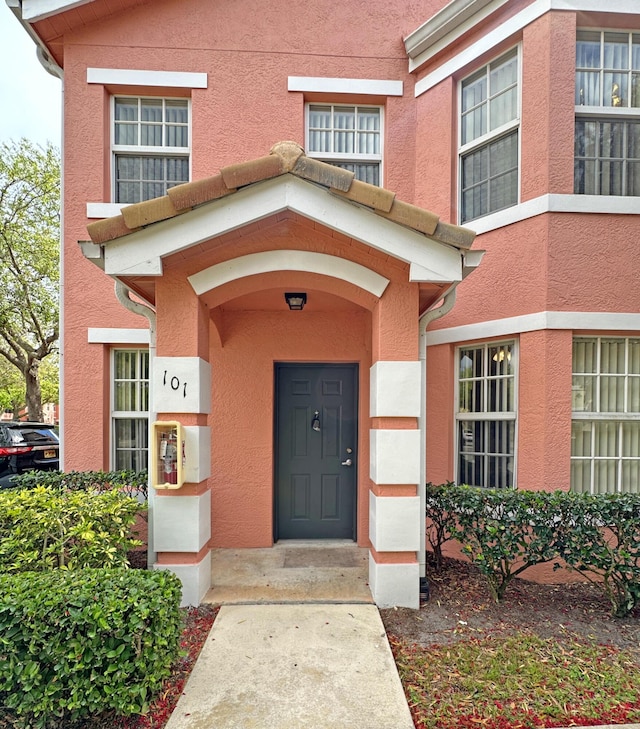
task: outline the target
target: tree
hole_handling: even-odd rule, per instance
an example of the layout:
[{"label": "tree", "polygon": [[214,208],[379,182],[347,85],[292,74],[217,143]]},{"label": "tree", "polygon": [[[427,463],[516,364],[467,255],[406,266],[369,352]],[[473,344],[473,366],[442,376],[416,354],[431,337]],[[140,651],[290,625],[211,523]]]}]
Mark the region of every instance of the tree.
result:
[{"label": "tree", "polygon": [[18,142],[0,143],[0,355],[20,371],[24,379],[26,405],[31,419],[42,419],[40,367],[44,359],[56,351],[59,333],[58,314],[60,200],[60,162],[58,150],[52,144],[42,147],[23,139]]},{"label": "tree", "polygon": [[24,378],[19,370],[5,359],[0,357],[0,409],[3,411],[11,411],[14,419],[18,419],[25,404],[25,383]]}]

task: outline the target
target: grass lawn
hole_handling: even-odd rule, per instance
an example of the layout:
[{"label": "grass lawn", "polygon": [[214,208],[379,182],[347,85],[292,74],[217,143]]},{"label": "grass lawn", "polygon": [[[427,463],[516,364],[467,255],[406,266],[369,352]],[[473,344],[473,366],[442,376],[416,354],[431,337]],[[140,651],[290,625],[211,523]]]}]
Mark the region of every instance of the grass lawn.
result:
[{"label": "grass lawn", "polygon": [[526,632],[507,637],[470,640],[447,646],[420,647],[391,638],[392,647],[417,729],[444,729],[466,727],[484,727],[488,729],[512,729],[518,727],[549,727],[640,722],[640,668],[629,653],[610,647],[591,645],[569,638],[560,644],[553,638],[542,639]]}]

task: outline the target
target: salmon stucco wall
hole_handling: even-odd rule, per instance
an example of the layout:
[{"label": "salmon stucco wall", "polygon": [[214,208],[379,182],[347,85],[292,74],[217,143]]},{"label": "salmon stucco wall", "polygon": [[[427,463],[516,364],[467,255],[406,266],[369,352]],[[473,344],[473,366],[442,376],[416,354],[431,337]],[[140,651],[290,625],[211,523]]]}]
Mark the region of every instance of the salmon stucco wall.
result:
[{"label": "salmon stucco wall", "polygon": [[519,359],[517,445],[517,488],[524,489],[551,491],[559,489],[568,491],[570,481],[571,419],[572,332],[564,330],[526,332],[519,336]]},{"label": "salmon stucco wall", "polygon": [[[381,0],[344,4],[337,13],[334,3],[272,2],[267,7],[252,0],[244,0],[227,7],[187,0],[179,3],[155,0],[151,14],[148,3],[94,23],[80,22],[73,31],[56,20],[43,21],[44,26],[56,22],[58,40],[64,47],[65,79],[64,139],[65,208],[64,223],[65,287],[64,302],[65,395],[63,431],[66,469],[104,468],[110,466],[99,445],[109,439],[109,403],[102,388],[111,375],[95,352],[101,345],[87,344],[88,327],[148,328],[146,320],[123,309],[113,295],[113,281],[82,256],[77,242],[87,240],[86,203],[111,202],[110,99],[113,94],[168,96],[190,96],[192,103],[191,134],[191,176],[194,181],[213,174],[226,165],[263,156],[277,140],[292,139],[304,144],[304,103],[311,98],[308,94],[287,91],[288,76],[401,80],[404,89],[401,97],[354,97],[343,93],[337,101],[382,104],[385,108],[383,183],[409,203],[414,199],[415,150],[413,77],[408,72],[402,38],[424,21],[424,9]],[[148,88],[87,83],[87,68],[108,68],[207,73],[206,89]],[[68,18],[80,20],[81,9],[71,9]],[[292,18],[306,18],[290,32]],[[314,100],[332,100],[322,95]]]},{"label": "salmon stucco wall", "polygon": [[453,443],[454,427],[453,409],[454,405],[454,371],[453,366],[454,348],[449,345],[427,347],[426,377],[427,381],[426,424],[426,481],[437,484],[452,480],[454,461]]}]

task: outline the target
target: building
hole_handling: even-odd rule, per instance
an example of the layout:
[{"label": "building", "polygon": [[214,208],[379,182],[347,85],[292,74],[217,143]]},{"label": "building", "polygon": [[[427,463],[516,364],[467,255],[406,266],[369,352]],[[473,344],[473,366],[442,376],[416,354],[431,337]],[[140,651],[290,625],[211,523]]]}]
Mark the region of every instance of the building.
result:
[{"label": "building", "polygon": [[[370,548],[370,585],[377,604],[417,606],[424,551],[423,484],[451,480],[484,486],[591,491],[638,490],[640,462],[640,326],[635,247],[640,230],[640,7],[634,0],[610,0],[604,13],[596,0],[440,0],[418,3],[371,0],[366,3],[214,3],[192,0],[6,0],[39,47],[45,66],[64,77],[64,388],[62,424],[65,469],[141,468],[148,464],[163,486],[152,499],[152,535],[156,564],[182,576],[185,602],[198,602],[210,584],[210,547],[265,547],[285,538],[348,538]],[[149,422],[181,423],[176,452],[185,484],[176,490],[165,466],[173,426],[158,426],[148,444]]]}]

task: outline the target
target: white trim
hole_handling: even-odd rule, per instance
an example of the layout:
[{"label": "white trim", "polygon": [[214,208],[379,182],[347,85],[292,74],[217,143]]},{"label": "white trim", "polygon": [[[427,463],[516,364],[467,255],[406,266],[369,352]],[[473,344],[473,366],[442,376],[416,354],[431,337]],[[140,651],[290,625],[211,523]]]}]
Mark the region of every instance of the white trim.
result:
[{"label": "white trim", "polygon": [[201,205],[184,215],[177,216],[110,242],[105,247],[105,272],[110,275],[140,274],[162,275],[162,257],[181,251],[227,232],[238,229],[284,210],[291,210],[321,225],[339,232],[407,263],[413,264],[410,280],[450,283],[462,280],[462,255],[458,249],[438,242],[339,197],[328,195],[326,189],[290,175],[281,176],[245,187],[233,195]]},{"label": "white trim", "polygon": [[311,92],[320,93],[383,96],[403,96],[403,82],[398,80],[389,80],[342,78],[306,77],[288,76],[288,91],[301,92]]},{"label": "white trim", "polygon": [[22,0],[22,19],[30,23],[34,23],[52,16],[89,3],[94,0]]},{"label": "white trim", "polygon": [[[510,37],[541,16],[552,10],[565,10],[579,12],[603,12],[602,0],[535,0],[532,4],[488,33],[481,39],[463,50],[433,72],[417,82],[414,95],[418,96],[428,90]],[[447,48],[491,13],[501,6],[497,2],[488,13],[480,11],[473,18],[454,28],[446,35],[418,55],[409,59],[409,71],[414,71],[435,55]],[[640,15],[640,7],[637,0],[609,0],[606,5],[606,12],[610,14],[617,13],[621,14]]]},{"label": "white trim", "polygon": [[[536,0],[533,4],[503,23],[497,28],[489,32],[479,40],[472,44],[417,82],[415,88],[415,97],[419,96],[449,77],[453,75],[485,53],[490,51],[498,45],[550,10],[552,0]],[[409,69],[412,70],[425,61],[417,59],[414,66]]]},{"label": "white trim", "polygon": [[571,194],[545,194],[503,210],[473,220],[465,221],[464,226],[472,230],[478,235],[546,213],[562,213],[640,215],[640,198],[632,196],[615,196]]},{"label": "white trim", "polygon": [[437,345],[516,335],[523,333],[542,330],[601,331],[640,331],[640,313],[602,312],[583,312],[543,311],[535,313],[482,322],[426,332],[427,346]]},{"label": "white trim", "polygon": [[450,44],[505,4],[509,0],[453,0],[404,39],[405,48],[410,58],[410,70],[414,70],[416,59],[420,59],[421,63],[436,54],[441,48]]},{"label": "white trim", "polygon": [[150,340],[150,336],[149,329],[129,328],[94,328],[90,327],[88,330],[88,343],[128,345],[134,345],[149,344]]},{"label": "white trim", "polygon": [[87,84],[108,84],[132,86],[139,86],[206,89],[208,85],[208,73],[142,70],[132,69],[87,68]]},{"label": "white trim", "polygon": [[305,271],[341,279],[367,291],[377,297],[381,297],[389,283],[388,279],[361,265],[340,257],[327,254],[285,249],[249,254],[214,265],[188,277],[189,282],[198,296],[225,284],[248,276],[277,271]]},{"label": "white trim", "polygon": [[86,203],[86,217],[89,219],[99,219],[113,217],[120,215],[121,211],[127,205],[120,203],[108,203],[99,202],[95,203]]}]

